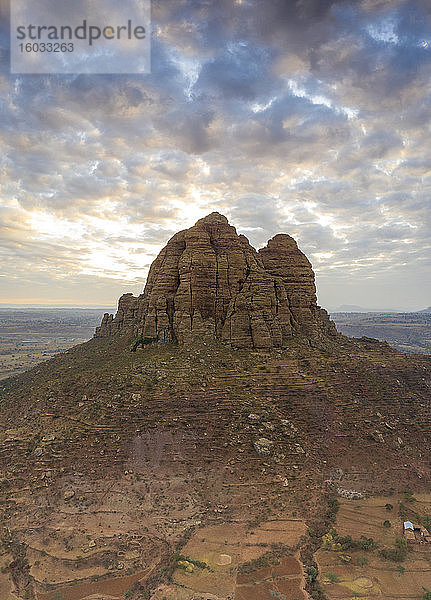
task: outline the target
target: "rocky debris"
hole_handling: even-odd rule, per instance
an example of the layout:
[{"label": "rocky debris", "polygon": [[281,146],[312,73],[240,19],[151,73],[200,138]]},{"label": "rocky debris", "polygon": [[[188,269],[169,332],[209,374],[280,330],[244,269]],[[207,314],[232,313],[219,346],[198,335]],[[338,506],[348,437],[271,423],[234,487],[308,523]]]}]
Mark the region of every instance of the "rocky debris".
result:
[{"label": "rocky debris", "polygon": [[6,568],[10,574],[14,587],[15,597],[25,598],[29,600],[35,600],[34,581],[30,574],[30,565],[27,556],[27,550],[28,546],[24,543],[20,543],[15,533],[7,527],[3,535],[2,545],[7,551],[9,555],[13,557],[13,561]]},{"label": "rocky debris", "polygon": [[295,452],[298,454],[304,454],[306,453],[303,447],[299,444],[295,443],[294,445],[295,449]]},{"label": "rocky debris", "polygon": [[280,425],[282,429],[285,434],[292,437],[297,435],[298,434],[298,430],[293,424],[291,421],[285,419],[281,419],[283,420],[280,420]]},{"label": "rocky debris", "polygon": [[269,422],[263,422],[262,424],[265,429],[269,431],[274,431],[275,429],[275,425]]},{"label": "rocky debris", "polygon": [[260,349],[286,346],[287,341],[294,335],[302,334],[311,338],[337,334],[335,327],[324,310],[317,306],[314,274],[310,263],[292,238],[284,233],[276,236],[258,253],[249,243],[246,237],[237,233],[224,216],[218,213],[211,213],[192,227],[173,236],[162,250],[151,266],[144,291],[138,298],[126,293],[120,299],[116,316],[105,314],[95,336],[134,335],[137,341],[135,345],[172,341],[182,343],[207,337],[224,340],[236,348],[255,348]]},{"label": "rocky debris", "polygon": [[253,413],[250,413],[247,418],[249,423],[252,424],[256,424],[260,422],[261,418],[262,417],[258,415]]},{"label": "rocky debris", "polygon": [[382,433],[377,431],[374,431],[369,434],[372,439],[377,442],[384,443],[385,443],[385,439]]},{"label": "rocky debris", "polygon": [[334,482],[338,482],[341,481],[344,477],[345,474],[342,468],[336,468],[332,470],[330,474],[330,481]]},{"label": "rocky debris", "polygon": [[271,453],[274,443],[273,441],[267,439],[262,437],[258,439],[258,440],[254,442],[254,446],[258,454],[262,456],[267,456]]},{"label": "rocky debris", "polygon": [[338,488],[337,491],[338,496],[342,497],[346,499],[359,499],[363,498],[363,494],[361,492],[357,492],[357,491],[340,488]]},{"label": "rocky debris", "polygon": [[71,499],[75,496],[75,491],[73,490],[68,490],[64,493],[64,495],[63,497],[65,501],[67,501]]}]

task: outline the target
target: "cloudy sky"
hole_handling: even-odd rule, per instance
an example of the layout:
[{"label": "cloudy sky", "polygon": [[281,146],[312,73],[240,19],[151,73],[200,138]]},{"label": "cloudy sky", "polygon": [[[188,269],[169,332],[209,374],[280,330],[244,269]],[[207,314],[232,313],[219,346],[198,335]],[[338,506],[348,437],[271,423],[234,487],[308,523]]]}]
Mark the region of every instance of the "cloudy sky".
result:
[{"label": "cloudy sky", "polygon": [[331,309],[343,304],[416,310],[431,305],[431,144],[431,2],[422,0],[153,0],[152,74],[143,75],[11,75],[9,64],[9,21],[3,5],[0,34],[1,56],[0,93],[1,185],[0,206],[0,302],[95,304],[113,306],[121,292],[141,292],[149,265],[169,237],[215,209],[223,214],[258,248],[279,231],[292,234],[315,267],[320,304]]}]

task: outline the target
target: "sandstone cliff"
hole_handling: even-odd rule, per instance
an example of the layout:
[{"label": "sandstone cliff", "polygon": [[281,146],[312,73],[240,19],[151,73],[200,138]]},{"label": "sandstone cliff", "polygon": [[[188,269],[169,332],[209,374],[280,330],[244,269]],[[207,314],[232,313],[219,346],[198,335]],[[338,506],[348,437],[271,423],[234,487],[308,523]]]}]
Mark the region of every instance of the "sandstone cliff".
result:
[{"label": "sandstone cliff", "polygon": [[211,337],[223,340],[238,348],[260,348],[283,347],[289,338],[295,335],[302,335],[310,339],[330,335],[336,335],[336,331],[326,312],[317,305],[313,270],[307,258],[298,248],[294,239],[284,234],[277,235],[269,241],[266,247],[257,252],[243,235],[239,235],[222,214],[212,213],[199,221],[192,227],[173,236],[162,250],[151,266],[143,294],[138,297],[128,294],[121,296],[116,316],[106,314],[95,335],[101,337],[116,335],[133,335],[138,338],[185,343],[195,338]]}]

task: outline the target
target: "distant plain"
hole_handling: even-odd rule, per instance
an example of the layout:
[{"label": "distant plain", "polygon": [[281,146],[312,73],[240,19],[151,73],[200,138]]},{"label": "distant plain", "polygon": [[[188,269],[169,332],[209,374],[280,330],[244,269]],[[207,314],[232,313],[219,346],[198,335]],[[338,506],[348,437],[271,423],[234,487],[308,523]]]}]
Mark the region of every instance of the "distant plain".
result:
[{"label": "distant plain", "polygon": [[346,336],[359,338],[364,336],[386,341],[393,347],[401,351],[411,353],[431,354],[431,312],[394,313],[355,312],[331,313],[331,317],[339,331]]},{"label": "distant plain", "polygon": [[53,356],[71,347],[86,341],[93,336],[94,329],[100,322],[104,312],[112,312],[112,309],[94,308],[68,308],[0,307],[0,379],[16,375]]}]

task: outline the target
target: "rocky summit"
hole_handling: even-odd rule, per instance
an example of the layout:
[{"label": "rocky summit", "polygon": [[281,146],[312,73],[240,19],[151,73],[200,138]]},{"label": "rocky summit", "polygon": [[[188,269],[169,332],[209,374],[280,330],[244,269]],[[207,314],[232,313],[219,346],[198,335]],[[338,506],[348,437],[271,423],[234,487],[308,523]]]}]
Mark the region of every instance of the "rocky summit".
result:
[{"label": "rocky summit", "polygon": [[96,337],[133,334],[138,339],[185,343],[197,338],[209,337],[223,340],[235,348],[254,348],[259,349],[283,347],[292,336],[299,335],[312,339],[336,335],[336,330],[326,311],[317,305],[314,273],[308,259],[299,249],[294,239],[286,234],[278,234],[257,252],[244,235],[239,235],[223,215],[213,212],[188,229],[175,234],[159,254],[151,266],[143,294],[138,297],[128,294],[121,296],[116,316],[105,314],[101,326],[97,329]]}]

